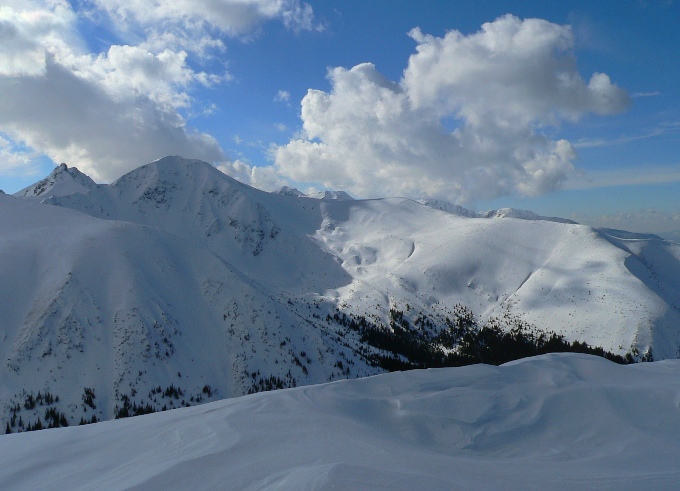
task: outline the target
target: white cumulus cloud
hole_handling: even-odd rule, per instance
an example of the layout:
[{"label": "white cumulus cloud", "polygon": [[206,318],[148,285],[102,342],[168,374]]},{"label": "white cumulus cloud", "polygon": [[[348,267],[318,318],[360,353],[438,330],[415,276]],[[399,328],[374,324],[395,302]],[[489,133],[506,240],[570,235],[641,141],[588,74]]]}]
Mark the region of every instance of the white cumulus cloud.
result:
[{"label": "white cumulus cloud", "polygon": [[132,93],[119,98],[114,97],[101,85],[80,76],[56,62],[48,61],[45,74],[38,77],[7,78],[0,77],[0,126],[11,138],[48,155],[54,162],[67,162],[71,165],[76,165],[96,179],[110,180],[139,165],[168,154],[190,155],[209,161],[224,160],[224,155],[213,137],[186,129],[185,122],[177,112],[165,109],[146,95]]},{"label": "white cumulus cloud", "polygon": [[479,32],[468,35],[453,30],[440,38],[424,34],[417,28],[408,33],[417,44],[416,51],[410,58],[401,81],[388,81],[371,63],[329,70],[330,92],[310,89],[302,102],[303,135],[273,150],[275,165],[281,174],[296,181],[318,182],[328,187],[346,189],[359,196],[397,195],[438,197],[460,202],[490,198],[508,194],[536,195],[559,188],[572,172],[576,153],[568,141],[554,139],[548,134],[564,120],[575,121],[585,113],[610,114],[625,110],[630,98],[603,73],[594,73],[586,83],[578,73],[573,52],[574,40],[570,28],[537,19],[522,20],[508,15],[483,25]]},{"label": "white cumulus cloud", "polygon": [[49,53],[53,55],[69,50],[68,44],[74,41],[75,35],[72,28],[76,16],[66,1],[53,0],[48,8],[40,2],[27,1],[25,2],[15,2],[7,1],[0,5],[0,76],[42,75],[45,71],[46,57]]},{"label": "white cumulus cloud", "polygon": [[[54,161],[77,166],[97,180],[108,181],[139,165],[169,154],[179,154],[214,162],[227,160],[218,142],[212,136],[190,129],[183,114],[195,112],[192,90],[198,86],[210,86],[231,79],[228,73],[208,73],[195,69],[190,62],[191,56],[208,57],[211,52],[225,50],[223,36],[246,37],[256,32],[263,23],[277,19],[292,30],[314,29],[314,16],[310,6],[297,0],[226,0],[202,2],[188,1],[95,0],[87,3],[71,3],[65,0],[5,0],[0,7],[0,132],[4,137],[0,152],[6,167],[30,169],[28,156],[44,154]],[[87,22],[114,27],[117,37],[126,41],[109,46],[100,52],[90,52],[79,30]],[[253,176],[272,172],[254,171]]]},{"label": "white cumulus cloud", "polygon": [[313,9],[309,4],[295,0],[215,0],[207,1],[185,0],[93,0],[96,5],[107,12],[119,23],[126,26],[133,24],[145,26],[156,26],[160,25],[171,26],[179,24],[184,31],[193,31],[204,32],[209,28],[214,28],[230,36],[249,36],[265,22],[279,18],[290,29],[295,31],[315,29]]},{"label": "white cumulus cloud", "polygon": [[241,182],[262,190],[269,191],[279,190],[283,185],[289,185],[288,181],[282,178],[273,167],[252,166],[240,160],[231,161],[220,163],[216,167],[225,174],[236,179]]},{"label": "white cumulus cloud", "polygon": [[20,169],[24,171],[30,168],[33,158],[33,156],[26,152],[16,148],[16,146],[8,139],[0,135],[0,171],[4,173],[11,174]]}]

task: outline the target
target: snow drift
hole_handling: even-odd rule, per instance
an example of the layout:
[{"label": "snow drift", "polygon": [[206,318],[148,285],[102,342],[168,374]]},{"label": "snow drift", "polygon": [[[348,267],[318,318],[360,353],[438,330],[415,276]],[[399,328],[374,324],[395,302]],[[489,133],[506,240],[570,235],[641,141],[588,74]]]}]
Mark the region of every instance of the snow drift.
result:
[{"label": "snow drift", "polygon": [[0,440],[0,487],[4,489],[381,489],[642,489],[677,489],[680,429],[680,360],[621,366],[596,357],[572,354],[553,355],[527,359],[498,367],[484,366],[412,371],[254,395],[164,413],[79,427],[3,436]]}]

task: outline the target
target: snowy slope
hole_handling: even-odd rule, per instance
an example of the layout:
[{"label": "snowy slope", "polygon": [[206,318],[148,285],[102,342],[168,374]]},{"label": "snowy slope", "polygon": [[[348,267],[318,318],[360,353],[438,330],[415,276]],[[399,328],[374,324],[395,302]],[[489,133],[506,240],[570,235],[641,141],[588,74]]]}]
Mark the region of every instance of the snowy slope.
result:
[{"label": "snowy slope", "polygon": [[461,368],[413,371],[254,395],[164,413],[92,425],[0,437],[0,489],[38,489],[297,489],[419,489],[438,490],[461,489],[676,489],[680,478],[680,421],[677,416],[680,390],[680,364],[678,360],[623,366],[585,355],[563,354],[531,358],[499,367],[480,365]]},{"label": "snowy slope", "polygon": [[[614,239],[602,236],[590,227],[542,220],[535,221],[511,219],[495,220],[468,218],[431,210],[406,199],[386,199],[324,206],[325,222],[315,236],[320,245],[342,260],[343,267],[355,278],[351,285],[338,290],[340,301],[366,310],[377,302],[408,303],[416,309],[430,309],[462,303],[484,316],[514,313],[539,326],[557,331],[572,339],[578,339],[613,350],[628,350],[633,345],[643,351],[652,344],[656,357],[675,357],[679,346],[680,298],[661,291],[674,291],[679,282],[663,272],[676,270],[680,260],[680,247],[667,242]],[[657,262],[645,261],[635,255],[642,245],[656,251]],[[653,288],[647,277],[663,278]]]},{"label": "snowy slope", "polygon": [[485,212],[482,216],[485,218],[515,218],[525,220],[540,220],[551,221],[559,223],[577,224],[574,221],[558,217],[548,217],[539,215],[531,211],[512,208],[503,208],[498,210],[492,210]]},{"label": "snowy slope", "polygon": [[439,210],[454,214],[455,215],[463,216],[471,218],[479,218],[481,215],[473,211],[458,205],[455,205],[446,201],[430,199],[421,199],[417,201],[417,202],[426,206]]},{"label": "snowy slope", "polygon": [[206,249],[225,260],[274,294],[283,289],[303,293],[322,290],[339,282],[350,282],[349,278],[332,257],[307,238],[318,229],[322,220],[319,211],[322,200],[300,200],[263,192],[245,185],[225,175],[205,162],[174,157],[167,157],[128,173],[110,185],[94,190],[86,195],[75,195],[51,199],[48,203],[75,209],[99,218],[122,220],[150,226],[183,238],[199,248]]},{"label": "snowy slope", "polygon": [[[539,327],[622,354],[636,348],[640,354],[652,347],[655,359],[676,357],[680,343],[680,245],[654,239],[614,237],[585,226],[538,219],[486,219],[452,214],[402,198],[371,200],[316,199],[262,192],[237,182],[202,161],[168,157],[132,171],[110,185],[95,187],[86,193],[55,196],[41,203],[0,194],[0,275],[10,280],[0,283],[1,423],[6,423],[11,407],[46,389],[60,397],[59,407],[73,423],[84,417],[110,418],[125,396],[159,410],[171,400],[149,392],[154,388],[180,387],[185,395],[172,400],[173,405],[239,395],[268,387],[306,384],[378,373],[367,358],[358,336],[332,317],[338,312],[362,316],[387,327],[391,308],[403,311],[412,323],[421,312],[441,322],[458,303],[470,307],[479,317],[518,315]],[[97,388],[96,411],[83,402],[84,388]],[[35,420],[45,408],[21,409],[23,418]]]},{"label": "snowy slope", "polygon": [[69,168],[66,164],[62,163],[46,178],[17,192],[14,195],[19,197],[33,199],[47,199],[45,198],[64,196],[76,193],[84,193],[92,189],[99,187],[91,178],[73,167]]},{"label": "snowy slope", "polygon": [[[344,371],[334,367],[338,359],[347,361],[342,346],[320,326],[302,318],[293,305],[269,293],[218,256],[179,237],[154,228],[117,220],[101,220],[70,210],[2,195],[0,199],[0,276],[13,280],[0,282],[1,342],[2,375],[0,382],[3,424],[9,419],[9,408],[20,404],[20,415],[27,424],[43,417],[46,407],[24,408],[25,397],[47,391],[61,399],[55,407],[73,423],[93,415],[100,419],[110,419],[123,395],[140,404],[152,403],[154,410],[207,399],[203,387],[210,386],[213,399],[245,394],[262,378],[274,377],[283,384],[316,383],[350,375],[349,365]],[[151,388],[182,388],[183,396],[175,398],[148,395]],[[96,410],[83,403],[84,388],[96,388]],[[351,376],[376,373],[376,369],[365,366],[351,367]]]},{"label": "snowy slope", "polygon": [[[649,246],[663,250],[667,263],[646,263],[632,272],[626,263],[633,252],[626,244],[629,239],[618,239],[578,224],[510,209],[501,210],[502,221],[441,212],[406,199],[356,200],[311,200],[260,192],[226,177],[205,163],[169,157],[131,172],[113,184],[90,193],[49,200],[54,204],[75,208],[91,215],[153,225],[212,251],[270,291],[301,300],[313,298],[358,313],[367,313],[384,318],[390,306],[426,311],[463,303],[482,316],[519,314],[543,329],[552,329],[568,337],[624,353],[633,347],[644,352],[658,338],[663,340],[654,351],[657,357],[675,357],[680,343],[680,300],[650,287],[646,277],[676,267],[680,253],[677,245],[657,241]],[[679,282],[667,276],[670,291]]]}]

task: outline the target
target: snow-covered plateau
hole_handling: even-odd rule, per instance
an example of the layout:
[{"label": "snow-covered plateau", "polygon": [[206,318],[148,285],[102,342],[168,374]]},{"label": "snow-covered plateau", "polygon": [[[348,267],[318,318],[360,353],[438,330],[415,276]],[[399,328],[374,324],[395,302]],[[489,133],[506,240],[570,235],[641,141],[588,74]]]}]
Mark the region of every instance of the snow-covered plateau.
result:
[{"label": "snow-covered plateau", "polygon": [[106,420],[136,412],[159,411],[276,388],[293,387],[378,374],[384,371],[374,360],[386,352],[367,342],[360,323],[392,330],[395,322],[416,333],[435,332],[465,306],[483,323],[490,318],[520,319],[536,327],[622,355],[630,352],[639,358],[652,353],[655,360],[677,358],[680,345],[680,245],[653,236],[601,230],[520,210],[502,209],[482,215],[442,202],[418,202],[403,198],[355,200],[340,191],[307,196],[293,189],[268,194],[235,181],[205,162],[168,156],[130,172],[109,185],[99,185],[75,169],[61,165],[47,178],[13,196],[0,194],[0,427],[8,426],[15,432],[37,423]]},{"label": "snow-covered plateau", "polygon": [[246,396],[173,411],[89,425],[10,435],[0,437],[0,488],[16,490],[64,489],[75,490],[127,489],[351,490],[556,489],[676,490],[680,481],[680,359],[623,366],[592,356],[576,354],[550,354],[495,367],[486,365],[402,372]]}]

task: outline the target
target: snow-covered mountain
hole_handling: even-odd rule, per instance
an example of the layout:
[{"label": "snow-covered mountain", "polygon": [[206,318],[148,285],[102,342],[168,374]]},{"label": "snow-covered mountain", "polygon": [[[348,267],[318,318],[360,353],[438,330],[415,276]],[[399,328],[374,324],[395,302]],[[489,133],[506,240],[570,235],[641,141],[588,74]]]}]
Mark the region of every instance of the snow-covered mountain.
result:
[{"label": "snow-covered mountain", "polygon": [[282,186],[281,188],[274,192],[274,194],[285,195],[285,196],[296,197],[303,197],[306,195],[297,189],[286,186]]},{"label": "snow-covered mountain", "polygon": [[[2,233],[0,253],[0,273],[3,278],[13,278],[0,284],[0,309],[2,316],[0,355],[3,359],[0,397],[3,407],[3,424],[16,412],[27,425],[42,419],[49,405],[38,399],[48,393],[60,399],[55,407],[73,424],[84,418],[109,419],[124,408],[126,397],[130,404],[148,405],[157,410],[272,388],[327,381],[338,377],[361,376],[378,372],[366,364],[352,367],[354,356],[310,312],[298,313],[309,305],[298,306],[273,290],[267,290],[220,257],[177,236],[149,226],[118,220],[98,219],[67,209],[0,195]],[[256,246],[245,242],[246,254],[253,255]],[[94,401],[86,402],[88,389],[94,389]]]},{"label": "snow-covered mountain", "polygon": [[16,490],[53,489],[289,489],[302,490],[337,489],[406,490],[571,489],[675,490],[680,480],[680,423],[677,398],[680,391],[680,360],[621,366],[596,357],[573,354],[553,354],[495,367],[485,365],[403,372],[242,397],[164,413],[92,425],[2,436],[0,440],[0,488]]},{"label": "snow-covered mountain", "polygon": [[73,167],[69,168],[65,163],[62,163],[46,178],[15,193],[15,196],[33,199],[43,199],[68,195],[76,193],[84,193],[92,189],[99,187],[91,178]]},{"label": "snow-covered mountain", "polygon": [[462,216],[401,198],[370,200],[308,199],[295,195],[266,193],[237,182],[205,162],[168,157],[132,171],[108,186],[93,186],[88,192],[50,197],[41,202],[0,194],[0,275],[7,280],[0,283],[1,355],[0,397],[3,425],[13,414],[29,422],[45,415],[44,393],[59,397],[58,411],[72,423],[84,418],[110,419],[127,404],[159,409],[278,387],[316,383],[379,373],[372,354],[382,353],[361,340],[363,335],[348,319],[388,326],[396,320],[395,311],[419,330],[455,317],[456,305],[463,304],[481,318],[518,316],[540,328],[622,354],[632,350],[642,353],[652,348],[655,359],[676,357],[680,343],[680,246],[656,239],[616,237],[585,226],[539,219],[491,219]]}]

